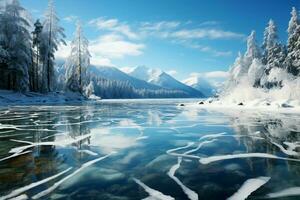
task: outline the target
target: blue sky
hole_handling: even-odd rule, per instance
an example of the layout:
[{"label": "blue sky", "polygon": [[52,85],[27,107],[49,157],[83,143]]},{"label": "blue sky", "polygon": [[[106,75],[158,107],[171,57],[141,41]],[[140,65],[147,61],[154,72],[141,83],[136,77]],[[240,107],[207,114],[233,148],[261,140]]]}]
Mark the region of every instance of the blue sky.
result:
[{"label": "blue sky", "polygon": [[[92,63],[100,65],[112,65],[124,69],[141,65],[165,70],[181,80],[185,79],[193,73],[203,73],[214,71],[227,71],[239,51],[244,52],[246,47],[245,39],[252,29],[257,30],[258,41],[261,42],[264,28],[270,18],[274,20],[278,27],[280,40],[286,41],[286,31],[292,7],[300,8],[300,1],[294,0],[198,0],[71,0],[55,0],[56,9],[61,21],[61,25],[66,29],[67,41],[71,40],[75,27],[75,22],[79,19],[83,23],[85,35],[91,42]],[[47,0],[20,0],[22,5],[32,12],[34,18],[41,18],[43,13],[47,6]],[[68,55],[68,48],[62,48],[58,54],[62,58]]]}]

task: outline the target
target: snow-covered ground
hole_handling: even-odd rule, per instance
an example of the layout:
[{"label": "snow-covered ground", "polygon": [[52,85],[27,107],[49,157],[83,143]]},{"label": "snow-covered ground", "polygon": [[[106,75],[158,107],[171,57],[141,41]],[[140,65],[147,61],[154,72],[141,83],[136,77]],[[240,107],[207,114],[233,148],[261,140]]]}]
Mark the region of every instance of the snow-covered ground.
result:
[{"label": "snow-covered ground", "polygon": [[221,100],[217,98],[209,98],[211,99],[201,100],[202,101],[192,103],[184,104],[184,106],[201,108],[215,110],[221,110],[219,109],[226,110],[230,109],[229,110],[233,109],[238,110],[258,110],[275,112],[286,113],[300,113],[300,100],[296,100],[280,99],[272,101],[266,98],[256,99],[247,101],[225,100]]},{"label": "snow-covered ground", "polygon": [[188,106],[196,106],[204,108],[228,109],[249,110],[265,110],[279,112],[300,112],[300,95],[299,91],[300,85],[300,78],[297,79],[288,81],[288,80],[283,81],[283,88],[276,88],[267,90],[262,88],[256,88],[251,86],[247,80],[241,81],[239,85],[236,86],[229,91],[222,93],[219,97],[215,98],[211,98],[201,101],[195,103]]},{"label": "snow-covered ground", "polygon": [[93,95],[89,99],[85,97],[78,93],[67,92],[63,93],[59,92],[55,92],[46,94],[43,94],[31,92],[21,93],[12,91],[4,90],[0,90],[0,105],[16,105],[37,104],[57,104],[72,103],[81,102],[87,100],[97,100],[100,98]]}]

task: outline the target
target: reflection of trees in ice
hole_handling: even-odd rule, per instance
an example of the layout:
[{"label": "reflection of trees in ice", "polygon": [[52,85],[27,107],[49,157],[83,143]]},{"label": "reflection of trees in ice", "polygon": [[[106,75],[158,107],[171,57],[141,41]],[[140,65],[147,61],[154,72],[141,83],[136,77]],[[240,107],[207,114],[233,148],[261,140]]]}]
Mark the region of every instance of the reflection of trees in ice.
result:
[{"label": "reflection of trees in ice", "polygon": [[[189,116],[190,112],[193,119],[198,118],[201,123],[206,122],[213,126],[215,125],[226,124],[229,120],[229,126],[233,128],[233,133],[226,133],[204,134],[199,140],[199,142],[195,141],[189,143],[185,146],[176,147],[167,151],[167,154],[177,157],[181,160],[181,158],[195,159],[200,161],[201,165],[209,165],[212,163],[221,167],[224,160],[235,162],[240,162],[242,158],[245,167],[252,170],[257,169],[257,163],[265,167],[261,175],[266,174],[276,181],[281,179],[277,171],[280,166],[288,169],[290,174],[298,174],[299,170],[299,166],[300,158],[300,138],[298,133],[300,133],[300,119],[297,115],[279,114],[273,114],[228,111],[224,114],[225,118],[217,114],[213,114],[206,119],[201,119],[201,117],[196,115],[196,111],[191,112],[185,111],[185,115]],[[221,150],[227,147],[218,146],[217,144],[226,144],[221,142],[231,140],[236,140],[239,149],[233,149],[231,153],[218,153],[218,148]],[[217,145],[216,152],[212,155],[206,156],[200,153],[204,153],[208,144],[215,144]],[[247,184],[239,189],[242,191],[250,191],[247,195],[262,186],[253,187],[253,184]],[[273,160],[283,160],[280,165],[276,164]],[[235,147],[234,143],[230,142],[225,145],[231,145],[231,149]],[[172,166],[179,171],[180,164]],[[288,181],[283,181],[284,185],[288,185]],[[252,158],[262,158],[259,161]],[[217,115],[217,119],[211,117]],[[176,181],[180,180],[175,177]],[[201,114],[205,115],[205,112]]]},{"label": "reflection of trees in ice", "polygon": [[[234,130],[236,134],[243,135],[251,135],[256,134],[261,136],[265,138],[268,142],[267,148],[269,152],[274,153],[279,149],[284,153],[291,156],[300,156],[300,151],[296,152],[298,143],[300,142],[300,135],[297,133],[300,133],[300,119],[298,115],[278,114],[274,113],[270,114],[262,114],[246,113],[240,112],[235,115],[231,115],[231,123]],[[255,145],[255,141],[248,140],[245,141],[245,145],[250,152],[253,147],[257,151],[259,147],[258,145]],[[274,147],[278,147],[274,151]]]}]

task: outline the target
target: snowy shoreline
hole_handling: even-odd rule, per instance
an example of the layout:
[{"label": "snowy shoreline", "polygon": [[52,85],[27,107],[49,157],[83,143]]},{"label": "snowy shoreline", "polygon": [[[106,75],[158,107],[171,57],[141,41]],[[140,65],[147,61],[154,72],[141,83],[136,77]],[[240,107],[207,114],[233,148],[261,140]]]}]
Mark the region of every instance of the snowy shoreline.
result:
[{"label": "snowy shoreline", "polygon": [[191,103],[183,104],[179,104],[179,106],[193,108],[200,108],[219,111],[233,110],[244,111],[264,111],[282,113],[300,113],[300,101],[294,100],[293,101],[285,100],[268,101],[264,99],[259,99],[251,101],[241,102],[232,102],[222,101],[218,99],[215,99],[211,98],[209,99]]},{"label": "snowy shoreline", "polygon": [[13,105],[11,106],[22,105],[42,105],[57,104],[78,103],[79,103],[92,100],[93,99],[89,99],[78,93],[66,92],[54,92],[46,94],[37,93],[33,92],[26,92],[22,93],[13,91],[4,90],[0,90],[0,106],[8,106]]}]

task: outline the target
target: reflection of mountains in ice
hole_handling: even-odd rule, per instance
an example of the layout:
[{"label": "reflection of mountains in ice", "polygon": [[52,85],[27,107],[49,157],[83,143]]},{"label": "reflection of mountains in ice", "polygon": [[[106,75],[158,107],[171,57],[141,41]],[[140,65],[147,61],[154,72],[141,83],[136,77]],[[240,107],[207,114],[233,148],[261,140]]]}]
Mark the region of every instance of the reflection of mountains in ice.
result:
[{"label": "reflection of mountains in ice", "polygon": [[[96,196],[100,199],[220,199],[244,199],[248,197],[281,197],[299,194],[300,138],[300,118],[296,115],[251,113],[247,112],[218,113],[188,108],[180,108],[171,102],[166,103],[136,104],[108,103],[93,105],[45,107],[15,107],[0,110],[0,177],[5,183],[0,185],[0,199],[8,199],[14,197],[25,198],[57,198],[88,199]],[[19,176],[13,176],[17,170]]]}]

